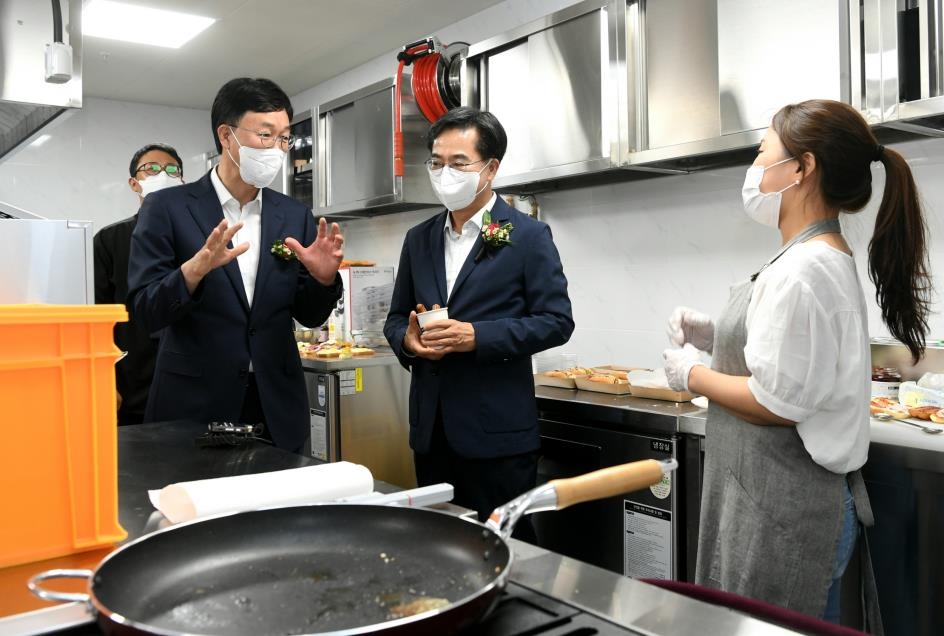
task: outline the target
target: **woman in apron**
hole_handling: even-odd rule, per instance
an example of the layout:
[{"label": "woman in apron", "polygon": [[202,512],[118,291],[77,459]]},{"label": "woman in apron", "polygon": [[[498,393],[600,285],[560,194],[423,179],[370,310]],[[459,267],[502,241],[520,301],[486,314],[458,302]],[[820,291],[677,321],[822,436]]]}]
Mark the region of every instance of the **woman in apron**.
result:
[{"label": "woman in apron", "polygon": [[[669,336],[674,348],[664,352],[666,374],[673,389],[691,391],[709,397],[704,477],[696,571],[696,582],[839,622],[839,584],[862,524],[872,525],[871,510],[859,470],[866,460],[869,443],[870,354],[866,303],[850,248],[840,232],[839,215],[860,211],[871,200],[871,162],[882,162],[887,180],[867,258],[882,316],[892,335],[907,346],[916,360],[924,353],[930,286],[924,224],[911,172],[901,155],[878,144],[867,123],[855,109],[837,101],[813,100],[785,107],[774,116],[745,179],[742,196],[748,216],[780,231],[784,247],[747,280],[733,286],[726,308],[715,325],[708,316],[687,308],[677,308],[669,320]],[[882,630],[876,604],[871,604],[870,629]],[[698,349],[712,354],[711,369],[703,364]]]}]

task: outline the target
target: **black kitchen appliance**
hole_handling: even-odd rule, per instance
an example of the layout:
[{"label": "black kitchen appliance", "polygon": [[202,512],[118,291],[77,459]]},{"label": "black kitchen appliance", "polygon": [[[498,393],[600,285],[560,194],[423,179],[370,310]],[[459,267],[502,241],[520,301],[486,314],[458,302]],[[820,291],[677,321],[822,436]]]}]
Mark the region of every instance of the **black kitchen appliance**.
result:
[{"label": "black kitchen appliance", "polygon": [[[538,405],[542,448],[538,471],[538,483],[569,477],[608,466],[644,459],[677,459],[680,468],[653,487],[625,495],[594,501],[553,513],[536,513],[532,518],[541,547],[624,575],[639,578],[694,580],[695,556],[700,497],[702,460],[699,437],[678,432],[677,416],[656,411],[672,411],[673,403],[662,402],[649,413],[609,405],[605,408],[575,399],[573,391],[540,387]],[[632,400],[636,398],[601,395],[600,400]],[[545,399],[552,394],[564,394],[566,399]]]}]

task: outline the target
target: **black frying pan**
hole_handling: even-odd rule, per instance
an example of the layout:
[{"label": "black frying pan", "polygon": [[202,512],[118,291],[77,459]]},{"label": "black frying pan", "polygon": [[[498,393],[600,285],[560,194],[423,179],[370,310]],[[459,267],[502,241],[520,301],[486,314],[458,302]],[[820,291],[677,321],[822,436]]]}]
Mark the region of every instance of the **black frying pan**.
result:
[{"label": "black frying pan", "polygon": [[[512,555],[505,537],[521,514],[630,491],[659,481],[666,466],[651,459],[547,484],[495,511],[493,527],[429,510],[365,505],[317,505],[250,511],[199,520],[162,530],[120,547],[103,561],[94,572],[53,570],[36,576],[29,584],[34,593],[51,600],[88,601],[95,607],[101,627],[108,633],[248,635],[277,634],[361,634],[372,633],[447,634],[476,622],[490,610],[507,581]],[[89,595],[71,595],[41,590],[39,581],[62,576],[89,576]]]}]

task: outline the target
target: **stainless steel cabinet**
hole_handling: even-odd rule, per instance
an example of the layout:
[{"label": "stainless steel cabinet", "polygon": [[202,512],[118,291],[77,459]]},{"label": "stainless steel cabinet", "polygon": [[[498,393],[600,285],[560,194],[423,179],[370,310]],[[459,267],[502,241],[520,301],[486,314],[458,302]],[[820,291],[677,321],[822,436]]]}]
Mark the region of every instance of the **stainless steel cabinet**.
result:
[{"label": "stainless steel cabinet", "polygon": [[429,125],[416,108],[411,92],[409,75],[405,73],[401,88],[401,121],[404,143],[404,175],[394,175],[394,78],[384,80],[317,107],[315,170],[317,177],[315,192],[315,210],[318,215],[353,218],[439,205],[432,190],[424,163],[428,155],[424,138]]},{"label": "stainless steel cabinet", "polygon": [[852,29],[849,0],[796,0],[787,4],[776,0],[633,0],[626,2],[626,71],[635,101],[635,140],[624,163],[629,168],[695,169],[740,156],[731,152],[757,144],[773,115],[783,105],[812,98],[827,98],[853,103],[853,79],[860,75],[859,57],[852,54],[859,28]]},{"label": "stainless steel cabinet", "polygon": [[540,189],[542,182],[597,173],[625,171],[682,172],[713,162],[717,155],[757,144],[773,113],[783,104],[818,96],[850,101],[853,70],[847,0],[797,0],[786,5],[778,0],[589,0],[470,47],[461,71],[462,103],[493,111],[506,127],[509,137],[508,152],[494,185],[511,190]]},{"label": "stainless steel cabinet", "polygon": [[812,98],[841,100],[861,110],[872,124],[937,136],[944,127],[944,80],[942,0],[688,0],[588,0],[470,47],[461,70],[462,103],[494,111],[509,132],[509,150],[494,185],[507,190],[539,190],[560,179],[605,173],[680,172],[747,159],[775,113],[783,105]]},{"label": "stainless steel cabinet", "polygon": [[619,127],[617,101],[618,82],[610,60],[616,56],[616,17],[611,3],[589,2],[563,10],[522,28],[470,47],[461,72],[463,103],[488,110],[496,115],[508,132],[508,150],[494,183],[497,188],[609,169],[617,165]]},{"label": "stainless steel cabinet", "polygon": [[717,71],[720,111],[720,134],[724,135],[767,127],[772,117],[783,105],[813,98],[822,98],[850,102],[848,18],[843,2],[816,0],[797,0],[787,3],[776,0],[717,0]]},{"label": "stainless steel cabinet", "polygon": [[871,123],[916,133],[941,136],[944,128],[944,24],[942,20],[943,0],[850,0],[854,22],[862,25],[861,53],[863,65],[858,105]]},{"label": "stainless steel cabinet", "polygon": [[313,168],[315,164],[313,160],[313,121],[314,115],[312,110],[307,110],[295,115],[291,123],[291,131],[295,138],[294,144],[288,150],[283,168],[283,187],[282,191],[310,208],[314,207],[313,196]]}]

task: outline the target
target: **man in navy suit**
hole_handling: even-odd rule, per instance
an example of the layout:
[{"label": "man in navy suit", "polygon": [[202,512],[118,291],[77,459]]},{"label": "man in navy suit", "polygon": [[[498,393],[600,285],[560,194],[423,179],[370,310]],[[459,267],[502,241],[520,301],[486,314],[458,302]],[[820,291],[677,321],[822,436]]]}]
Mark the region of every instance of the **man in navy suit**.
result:
[{"label": "man in navy suit", "polygon": [[[566,278],[548,226],[510,207],[492,192],[491,185],[508,143],[502,126],[491,113],[462,107],[449,112],[433,124],[426,138],[431,155],[427,163],[433,187],[446,210],[409,230],[404,241],[385,335],[403,365],[412,372],[410,395],[410,438],[419,485],[449,481],[455,488],[455,503],[477,510],[481,521],[497,506],[535,486],[539,439],[531,360],[532,354],[567,342],[574,328]],[[449,319],[428,323],[424,332],[418,327],[417,312],[437,306],[448,307]],[[533,530],[524,523],[516,536],[533,540]]]},{"label": "man in navy suit", "polygon": [[[142,423],[157,354],[157,339],[135,320],[116,323],[114,330],[115,345],[128,354],[115,364],[116,384],[119,404],[117,416],[118,426]],[[128,276],[131,236],[139,218],[137,212],[132,216],[104,227],[95,234],[93,241],[95,304],[125,304],[129,297]],[[128,186],[137,195],[139,208],[148,193],[182,184],[183,162],[174,147],[159,143],[149,143],[135,152],[130,160]]]},{"label": "man in navy suit", "polygon": [[[304,377],[293,334],[293,318],[308,327],[323,324],[342,292],[339,270],[343,241],[338,225],[315,220],[310,210],[292,199],[267,188],[283,164],[285,152],[293,141],[290,131],[292,108],[287,95],[269,79],[236,78],[225,84],[216,95],[210,115],[221,162],[198,181],[156,192],[145,198],[132,239],[129,273],[130,298],[136,320],[144,320],[150,333],[163,329],[144,421],[189,420],[263,423],[277,447],[299,452],[309,435],[309,412]],[[273,249],[275,242],[283,242],[292,251]]]}]

